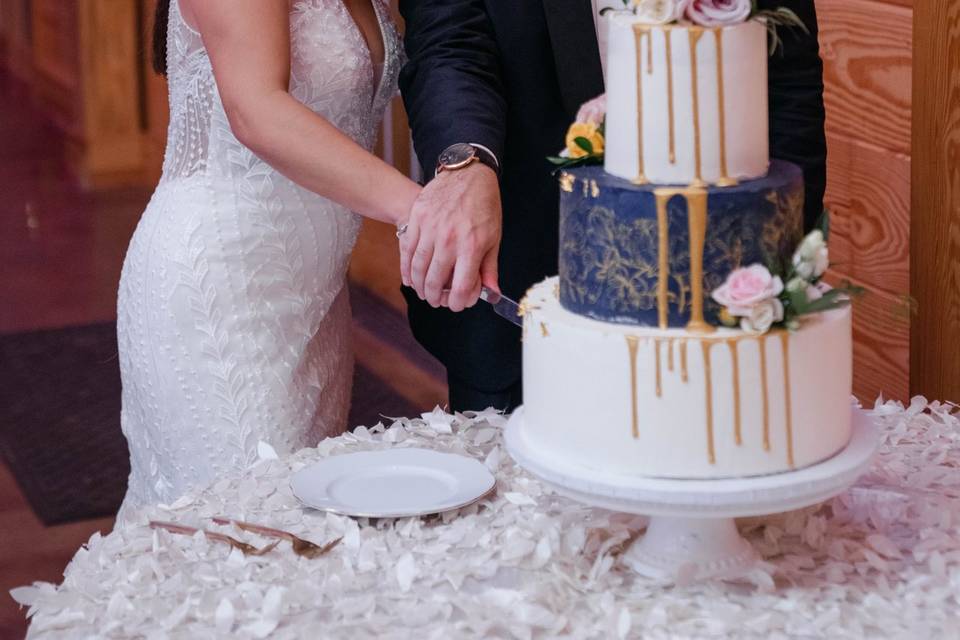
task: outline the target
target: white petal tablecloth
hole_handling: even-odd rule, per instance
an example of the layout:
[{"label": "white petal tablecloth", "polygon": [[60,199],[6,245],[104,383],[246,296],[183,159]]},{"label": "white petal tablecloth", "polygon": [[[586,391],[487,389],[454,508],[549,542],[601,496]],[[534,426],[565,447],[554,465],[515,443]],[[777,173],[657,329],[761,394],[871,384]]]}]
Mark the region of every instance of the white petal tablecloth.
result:
[{"label": "white petal tablecloth", "polygon": [[[31,608],[30,637],[271,638],[325,637],[334,638],[621,638],[732,637],[929,638],[960,637],[960,423],[948,405],[917,400],[907,409],[891,403],[876,407],[885,441],[874,470],[853,489],[819,508],[742,522],[741,528],[766,559],[748,581],[664,587],[631,574],[617,563],[618,555],[643,527],[643,519],[586,508],[554,494],[513,464],[500,444],[504,418],[491,413],[456,418],[439,413],[354,432],[280,460],[265,460],[244,474],[141,516],[211,527],[208,517],[223,514],[285,529],[321,543],[344,535],[342,544],[320,559],[297,558],[286,543],[264,557],[246,557],[222,544],[140,528],[93,537],[74,557],[60,586],[40,583],[13,591],[14,597]],[[480,504],[442,518],[370,522],[303,510],[287,486],[290,473],[317,459],[342,452],[416,446],[465,454],[485,461],[498,478],[498,493]],[[258,545],[267,540],[222,528]]]}]

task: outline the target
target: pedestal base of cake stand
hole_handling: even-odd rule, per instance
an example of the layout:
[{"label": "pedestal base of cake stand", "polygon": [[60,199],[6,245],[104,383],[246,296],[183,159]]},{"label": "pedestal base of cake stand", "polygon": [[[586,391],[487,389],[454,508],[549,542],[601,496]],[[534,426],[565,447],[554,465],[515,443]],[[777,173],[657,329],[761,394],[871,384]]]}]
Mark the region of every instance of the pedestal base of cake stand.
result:
[{"label": "pedestal base of cake stand", "polygon": [[846,490],[868,469],[879,443],[879,435],[869,416],[858,408],[853,408],[853,435],[846,448],[828,460],[809,467],[785,473],[747,478],[704,480],[680,480],[629,476],[605,473],[559,462],[544,455],[529,445],[524,435],[524,414],[522,406],[510,418],[504,433],[506,448],[517,463],[563,495],[586,504],[615,511],[651,516],[646,533],[625,552],[622,558],[626,565],[642,575],[667,582],[696,580],[736,578],[750,571],[758,555],[737,530],[734,518],[765,515],[803,508],[826,500]]}]

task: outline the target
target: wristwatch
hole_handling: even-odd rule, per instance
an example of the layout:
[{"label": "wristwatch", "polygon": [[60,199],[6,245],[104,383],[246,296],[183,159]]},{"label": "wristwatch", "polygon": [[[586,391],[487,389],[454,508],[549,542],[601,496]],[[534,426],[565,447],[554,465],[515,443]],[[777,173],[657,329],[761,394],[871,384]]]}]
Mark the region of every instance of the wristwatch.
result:
[{"label": "wristwatch", "polygon": [[464,168],[477,161],[489,167],[499,176],[500,170],[499,163],[493,153],[483,146],[470,143],[456,143],[449,146],[439,154],[436,170],[437,175],[443,171],[454,171]]}]

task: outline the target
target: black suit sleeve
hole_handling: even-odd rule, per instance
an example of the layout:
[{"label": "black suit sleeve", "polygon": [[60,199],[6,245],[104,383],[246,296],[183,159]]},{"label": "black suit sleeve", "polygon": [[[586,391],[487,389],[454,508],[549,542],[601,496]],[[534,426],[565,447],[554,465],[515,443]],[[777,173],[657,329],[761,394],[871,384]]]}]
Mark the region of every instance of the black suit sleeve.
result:
[{"label": "black suit sleeve", "polygon": [[826,142],[824,129],[825,117],[823,98],[823,67],[819,52],[817,18],[813,0],[760,0],[760,9],[775,9],[780,6],[792,9],[807,27],[809,34],[798,28],[779,27],[782,44],[769,60],[770,139],[772,157],[794,162],[803,168],[805,183],[805,227],[809,230],[821,216],[826,182]]},{"label": "black suit sleeve", "polygon": [[439,153],[451,144],[461,142],[481,144],[490,149],[502,163],[505,132],[506,108],[498,50],[483,0],[401,0],[399,7],[406,24],[405,43],[408,60],[401,72],[400,84],[414,137],[414,145],[426,176],[431,177]]}]

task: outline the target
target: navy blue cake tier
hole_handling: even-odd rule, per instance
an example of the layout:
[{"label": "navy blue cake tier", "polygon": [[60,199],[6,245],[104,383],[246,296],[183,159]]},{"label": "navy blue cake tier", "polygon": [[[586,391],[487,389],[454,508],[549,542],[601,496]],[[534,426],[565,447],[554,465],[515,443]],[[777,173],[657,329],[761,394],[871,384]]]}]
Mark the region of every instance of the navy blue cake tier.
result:
[{"label": "navy blue cake tier", "polygon": [[599,166],[565,169],[560,176],[560,302],[569,311],[604,321],[653,326],[709,330],[709,325],[718,325],[720,307],[709,296],[735,268],[756,263],[767,265],[788,260],[802,238],[803,184],[801,168],[784,161],[772,161],[767,176],[728,187],[678,187],[648,184],[640,185],[609,175]]}]

